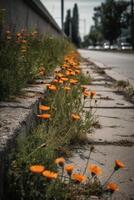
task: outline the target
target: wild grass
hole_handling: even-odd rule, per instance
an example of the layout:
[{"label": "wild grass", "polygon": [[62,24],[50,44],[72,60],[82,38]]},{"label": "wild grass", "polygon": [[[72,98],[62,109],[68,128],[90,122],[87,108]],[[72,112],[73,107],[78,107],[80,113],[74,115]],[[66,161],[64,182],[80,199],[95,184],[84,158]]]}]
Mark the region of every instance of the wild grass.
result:
[{"label": "wild grass", "polygon": [[71,49],[73,49],[73,47],[68,41],[63,38],[57,39],[58,38],[53,38],[49,36],[45,36],[44,38],[40,38],[39,34],[35,31],[29,33],[23,30],[18,33],[14,34],[7,30],[4,35],[0,39],[0,95],[0,100],[7,100],[20,92],[22,88],[26,87],[27,83],[33,83],[35,78],[43,78],[52,72],[55,67],[63,62],[64,55]]},{"label": "wild grass", "polygon": [[[79,56],[78,53],[73,51],[71,54],[64,57],[64,62],[59,70],[54,72],[54,78],[51,83],[47,86],[47,90],[43,98],[40,99],[39,106],[39,111],[37,118],[40,124],[38,126],[33,132],[24,138],[18,138],[17,146],[14,152],[10,153],[9,163],[7,171],[5,190],[5,200],[11,199],[12,200],[36,200],[37,198],[41,200],[82,200],[90,199],[90,195],[96,195],[100,197],[112,197],[112,194],[118,189],[118,185],[114,183],[108,183],[111,178],[116,171],[121,168],[124,168],[124,164],[118,160],[115,161],[115,166],[112,172],[105,182],[101,183],[99,179],[99,176],[102,172],[101,168],[96,165],[89,165],[91,154],[94,150],[94,146],[90,146],[89,153],[85,167],[81,173],[77,173],[73,163],[69,166],[66,165],[63,157],[69,148],[77,144],[82,145],[87,141],[87,134],[91,129],[93,123],[94,125],[94,118],[92,110],[85,111],[84,107],[87,100],[91,104],[97,92],[87,90],[81,83],[88,84],[90,80],[82,74],[80,69],[78,60]],[[89,175],[86,175],[87,171]]]},{"label": "wild grass", "polygon": [[[25,138],[18,139],[18,142],[16,150],[12,155],[10,160],[11,164],[8,171],[6,186],[7,195],[6,199],[10,198],[14,199],[30,199],[34,200],[38,197],[41,199],[54,199],[54,193],[53,184],[48,184],[44,185],[43,178],[39,178],[37,187],[34,188],[36,180],[32,180],[29,171],[29,166],[32,164],[42,163],[46,169],[54,170],[56,168],[53,162],[54,158],[64,155],[64,154],[70,145],[81,144],[87,142],[87,133],[90,130],[93,119],[91,112],[84,111],[84,104],[81,100],[84,98],[83,93],[83,88],[81,87],[81,83],[87,84],[90,80],[82,74],[77,74],[80,70],[73,68],[73,64],[71,62],[71,70],[72,68],[71,74],[65,77],[65,74],[69,69],[64,68],[62,63],[61,68],[58,72],[55,72],[55,76],[54,80],[59,81],[54,85],[56,89],[53,90],[49,89],[49,86],[53,86],[53,81],[48,87],[43,99],[40,100],[39,105],[46,105],[50,107],[50,110],[46,111],[40,110],[39,116],[45,113],[50,114],[50,118],[46,119],[40,116],[39,122],[41,122],[36,129],[30,135]],[[70,195],[68,191],[67,193],[62,189],[64,184],[65,183],[57,183],[54,187],[57,187],[56,199],[66,199],[66,195]],[[78,81],[75,83],[70,83],[70,80]],[[64,75],[65,81],[61,82]],[[72,74],[72,71],[77,72]],[[58,196],[59,191],[63,191],[59,194]],[[70,69],[69,63],[67,64]],[[67,87],[70,90],[66,90]],[[74,119],[72,116],[73,113]]]}]

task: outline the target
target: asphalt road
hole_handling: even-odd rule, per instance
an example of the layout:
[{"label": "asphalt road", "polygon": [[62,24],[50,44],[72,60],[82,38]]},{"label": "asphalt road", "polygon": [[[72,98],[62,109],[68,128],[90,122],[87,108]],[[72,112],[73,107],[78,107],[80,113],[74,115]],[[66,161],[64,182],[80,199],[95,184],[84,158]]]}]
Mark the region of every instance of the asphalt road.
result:
[{"label": "asphalt road", "polygon": [[86,50],[80,50],[81,55],[86,58],[91,58],[91,59],[101,63],[107,66],[108,67],[112,68],[112,70],[125,77],[129,80],[133,80],[134,82],[134,54],[121,53],[109,52],[96,51]]}]

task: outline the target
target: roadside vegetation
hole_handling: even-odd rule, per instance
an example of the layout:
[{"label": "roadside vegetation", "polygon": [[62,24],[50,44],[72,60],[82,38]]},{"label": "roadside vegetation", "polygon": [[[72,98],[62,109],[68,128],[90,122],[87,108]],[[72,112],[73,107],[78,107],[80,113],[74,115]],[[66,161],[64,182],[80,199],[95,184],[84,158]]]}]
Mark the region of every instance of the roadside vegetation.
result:
[{"label": "roadside vegetation", "polygon": [[118,80],[120,81],[116,81],[114,85],[114,86],[117,90],[118,92],[122,92],[128,100],[134,101],[134,87],[128,82],[130,81]]},{"label": "roadside vegetation", "polygon": [[14,95],[19,94],[22,88],[26,87],[28,83],[33,83],[36,78],[43,78],[51,73],[56,66],[62,64],[64,55],[68,52],[70,48],[74,47],[66,40],[62,39],[58,39],[46,36],[42,39],[39,35],[37,31],[28,32],[22,29],[19,33],[13,34],[8,30],[0,37],[0,100],[6,100],[11,99]]},{"label": "roadside vegetation", "polygon": [[39,123],[37,128],[24,138],[18,138],[17,147],[9,156],[9,162],[7,170],[7,176],[5,180],[5,200],[9,199],[14,200],[34,200],[38,198],[41,200],[64,200],[66,199],[71,200],[90,199],[91,195],[108,198],[113,195],[113,193],[119,189],[118,185],[110,180],[114,173],[115,173],[120,169],[125,167],[121,161],[117,160],[115,162],[115,167],[110,175],[104,183],[100,182],[99,177],[102,173],[102,169],[99,166],[92,164],[90,160],[91,154],[94,150],[93,146],[90,147],[86,165],[82,172],[78,172],[73,163],[66,164],[67,157],[70,155],[70,146],[86,144],[88,142],[87,135],[91,129],[95,119],[91,109],[87,111],[83,108],[86,101],[90,103],[95,100],[96,91],[87,90],[86,86],[90,81],[90,77],[84,77],[79,66],[79,54],[73,50],[71,53],[65,56],[64,61],[61,65],[60,69],[54,71],[54,79],[47,86],[47,90],[43,97],[40,98],[39,107],[39,112],[37,115],[37,119]]}]

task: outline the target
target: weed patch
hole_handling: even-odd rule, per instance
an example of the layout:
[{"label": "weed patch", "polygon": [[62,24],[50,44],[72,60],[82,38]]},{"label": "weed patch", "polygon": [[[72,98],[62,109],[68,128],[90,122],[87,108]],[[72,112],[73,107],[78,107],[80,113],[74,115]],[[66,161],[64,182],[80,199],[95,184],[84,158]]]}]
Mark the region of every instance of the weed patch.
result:
[{"label": "weed patch", "polygon": [[10,31],[6,31],[0,39],[0,95],[0,100],[7,100],[20,92],[22,88],[26,87],[27,83],[33,83],[36,78],[42,79],[48,75],[54,70],[56,66],[62,64],[64,56],[70,49],[73,49],[73,46],[66,40],[64,38],[58,39],[47,36],[41,39],[37,31],[34,31],[30,33],[23,30],[15,34],[11,33]]}]

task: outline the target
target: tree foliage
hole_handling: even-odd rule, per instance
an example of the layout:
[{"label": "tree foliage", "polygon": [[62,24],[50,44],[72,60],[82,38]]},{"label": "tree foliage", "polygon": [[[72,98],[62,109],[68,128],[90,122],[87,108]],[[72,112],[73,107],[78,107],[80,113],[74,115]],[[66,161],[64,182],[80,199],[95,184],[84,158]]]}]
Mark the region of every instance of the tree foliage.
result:
[{"label": "tree foliage", "polygon": [[72,40],[75,45],[78,46],[80,45],[80,41],[79,30],[79,17],[78,8],[77,4],[75,4],[73,9],[72,24]]},{"label": "tree foliage", "polygon": [[69,37],[71,37],[71,11],[69,8],[67,11],[67,14],[64,26],[64,30],[65,34]]},{"label": "tree foliage", "polygon": [[80,46],[80,41],[81,43],[79,32],[79,15],[78,8],[77,4],[74,4],[73,13],[71,18],[71,11],[69,10],[67,11],[66,22],[65,20],[64,30],[66,35],[71,38],[72,42],[78,47]]},{"label": "tree foliage", "polygon": [[108,40],[110,43],[111,45],[119,37],[121,33],[121,29],[126,27],[127,25],[127,8],[129,4],[128,2],[121,0],[117,1],[113,0],[106,0],[105,2],[101,4],[102,5],[97,7],[93,10],[95,11],[93,19],[94,21],[94,25],[95,26],[91,27],[90,36],[93,41],[98,41],[103,38],[105,39],[103,40]]},{"label": "tree foliage", "polygon": [[125,25],[125,17],[126,11],[128,4],[127,2],[121,1],[116,2],[115,0],[106,0],[106,3],[102,3],[101,8],[100,6],[101,12],[101,16],[102,31],[105,39],[109,41],[111,45],[120,35],[121,33],[121,27],[122,29]]}]

